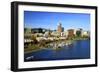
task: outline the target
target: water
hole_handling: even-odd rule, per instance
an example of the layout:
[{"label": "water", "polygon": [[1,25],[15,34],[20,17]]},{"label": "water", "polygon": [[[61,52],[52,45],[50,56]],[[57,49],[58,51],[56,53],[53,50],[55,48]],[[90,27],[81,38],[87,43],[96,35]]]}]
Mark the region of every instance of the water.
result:
[{"label": "water", "polygon": [[63,60],[78,59],[89,59],[90,57],[90,40],[76,40],[78,41],[74,41],[71,45],[62,47],[61,49],[57,50],[52,49],[50,48],[42,49],[42,50],[30,53],[24,54],[24,60],[25,62],[30,61],[43,61],[47,60],[45,61],[52,60]]}]

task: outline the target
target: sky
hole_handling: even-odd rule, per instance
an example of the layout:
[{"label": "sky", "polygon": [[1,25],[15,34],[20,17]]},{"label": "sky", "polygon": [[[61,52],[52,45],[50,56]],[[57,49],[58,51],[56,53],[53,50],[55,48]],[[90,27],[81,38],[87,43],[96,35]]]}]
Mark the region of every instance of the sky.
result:
[{"label": "sky", "polygon": [[81,28],[84,30],[90,30],[90,14],[84,13],[68,13],[54,12],[43,12],[29,11],[24,11],[24,27],[31,28],[44,28],[53,30],[57,30],[57,26],[58,26],[60,22],[62,25],[63,28],[64,26],[64,30],[72,29],[76,29]]}]

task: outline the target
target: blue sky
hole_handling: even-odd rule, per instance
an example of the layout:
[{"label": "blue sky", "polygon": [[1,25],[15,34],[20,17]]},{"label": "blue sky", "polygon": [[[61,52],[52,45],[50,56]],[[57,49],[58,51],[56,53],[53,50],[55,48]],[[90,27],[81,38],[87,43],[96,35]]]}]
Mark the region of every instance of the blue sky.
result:
[{"label": "blue sky", "polygon": [[59,22],[62,23],[62,27],[64,27],[64,30],[73,29],[81,28],[85,30],[90,30],[90,14],[76,13],[68,13],[54,12],[38,12],[34,11],[36,12],[32,11],[24,11],[24,27],[37,28],[44,28],[49,29],[56,30],[59,23]]}]

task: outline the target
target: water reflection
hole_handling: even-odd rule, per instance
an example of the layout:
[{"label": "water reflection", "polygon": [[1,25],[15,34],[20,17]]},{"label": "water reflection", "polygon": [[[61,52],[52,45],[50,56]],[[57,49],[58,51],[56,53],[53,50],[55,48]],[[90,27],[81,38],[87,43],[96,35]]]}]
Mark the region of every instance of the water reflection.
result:
[{"label": "water reflection", "polygon": [[37,51],[30,53],[25,54],[24,57],[24,61],[40,61],[47,60],[45,61],[50,60],[61,60],[76,59],[86,59],[90,58],[90,40],[80,40],[72,42],[70,44],[66,44],[66,42],[54,43],[49,44],[50,47],[42,49],[42,50]]}]

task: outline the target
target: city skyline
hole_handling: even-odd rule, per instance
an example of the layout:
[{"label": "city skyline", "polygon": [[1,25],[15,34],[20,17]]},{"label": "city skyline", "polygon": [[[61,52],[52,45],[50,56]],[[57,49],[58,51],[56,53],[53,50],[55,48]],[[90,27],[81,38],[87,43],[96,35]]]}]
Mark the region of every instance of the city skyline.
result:
[{"label": "city skyline", "polygon": [[76,29],[81,28],[85,30],[90,30],[90,14],[76,13],[65,13],[51,12],[40,12],[28,11],[24,11],[24,27],[31,28],[44,28],[54,30],[56,30],[60,22],[62,24],[62,28],[63,26],[65,30],[72,29]]}]

